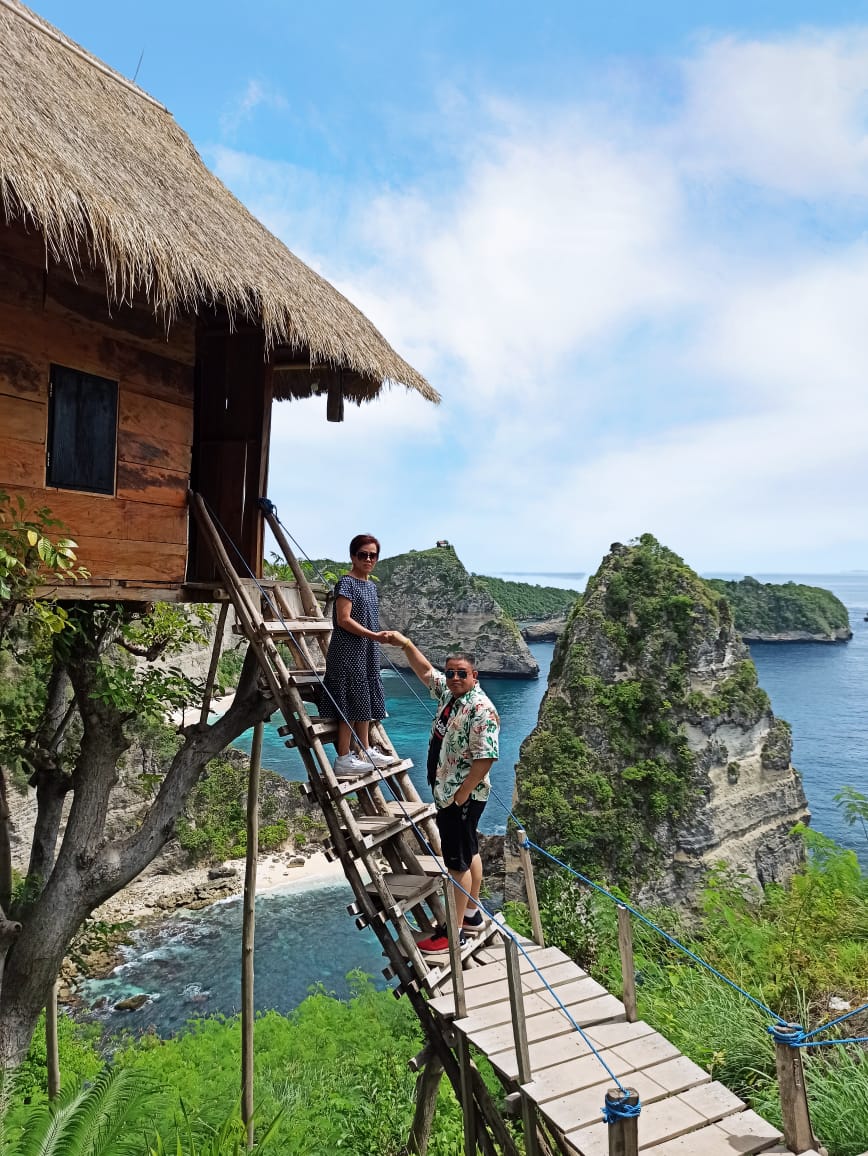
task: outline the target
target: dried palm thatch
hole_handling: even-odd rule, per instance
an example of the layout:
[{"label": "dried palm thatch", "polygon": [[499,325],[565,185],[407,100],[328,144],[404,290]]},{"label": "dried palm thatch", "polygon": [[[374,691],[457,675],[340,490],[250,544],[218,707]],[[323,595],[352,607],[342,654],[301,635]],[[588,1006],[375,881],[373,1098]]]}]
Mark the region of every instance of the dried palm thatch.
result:
[{"label": "dried palm thatch", "polygon": [[396,353],[362,313],[267,231],[205,166],[190,141],[163,106],[35,15],[18,0],[0,0],[0,199],[7,222],[20,219],[41,230],[50,256],[76,270],[84,260],[104,269],[110,298],[120,303],[144,296],[165,321],[215,306],[263,327],[267,346],[295,367],[276,372],[277,394],[299,397],[322,388],[312,367],[322,366],[325,379],[339,372],[343,394],[358,401],[376,395],[385,383],[398,383],[436,402],[440,397],[422,377]]}]

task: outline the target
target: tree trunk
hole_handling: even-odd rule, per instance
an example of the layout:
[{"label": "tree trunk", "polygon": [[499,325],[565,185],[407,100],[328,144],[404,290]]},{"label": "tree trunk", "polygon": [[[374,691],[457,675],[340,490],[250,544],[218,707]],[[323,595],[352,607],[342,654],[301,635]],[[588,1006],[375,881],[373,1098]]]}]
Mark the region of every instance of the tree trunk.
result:
[{"label": "tree trunk", "polygon": [[45,1006],[69,945],[86,917],[139,874],[165,845],[192,789],[208,761],[258,721],[269,717],[274,707],[258,693],[256,660],[248,653],[231,709],[211,726],[194,725],[184,729],[185,742],[175,756],[155,800],[138,829],[127,838],[108,843],[104,831],[111,793],[118,779],[118,762],[130,744],[124,732],[125,718],[106,697],[96,697],[98,652],[95,648],[78,652],[68,666],[83,724],[83,735],[71,780],[73,797],[60,849],[40,896],[29,906],[22,926],[0,920],[0,961],[5,954],[5,969],[0,977],[0,1069],[16,1067],[26,1055],[41,1009]]}]

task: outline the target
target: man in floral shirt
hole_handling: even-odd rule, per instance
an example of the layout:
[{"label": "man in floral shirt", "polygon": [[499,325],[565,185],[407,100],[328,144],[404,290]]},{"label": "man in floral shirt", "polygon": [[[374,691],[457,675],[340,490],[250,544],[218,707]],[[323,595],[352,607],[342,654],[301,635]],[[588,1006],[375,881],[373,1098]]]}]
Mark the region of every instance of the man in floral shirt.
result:
[{"label": "man in floral shirt", "polygon": [[[454,890],[460,940],[464,941],[464,931],[482,928],[485,916],[477,904],[482,880],[482,863],[478,848],[477,828],[491,789],[488,771],[497,758],[500,722],[497,710],[479,685],[474,655],[458,652],[447,658],[444,672],[438,671],[409,639],[394,632],[393,643],[402,646],[412,669],[438,702],[429,748],[428,776],[435,800],[444,864],[458,885]],[[448,949],[446,928],[438,927],[432,936],[419,942],[420,951],[437,954]]]}]

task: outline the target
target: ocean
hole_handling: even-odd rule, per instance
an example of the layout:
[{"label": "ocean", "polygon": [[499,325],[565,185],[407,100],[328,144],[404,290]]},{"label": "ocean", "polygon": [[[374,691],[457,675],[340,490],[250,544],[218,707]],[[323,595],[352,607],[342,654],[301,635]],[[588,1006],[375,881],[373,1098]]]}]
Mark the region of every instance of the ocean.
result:
[{"label": "ocean", "polygon": [[[826,575],[755,575],[760,581],[797,581],[830,589],[847,605],[854,637],[848,644],[753,644],[751,650],[763,688],[769,693],[774,711],[793,725],[793,761],[803,776],[815,828],[856,852],[868,869],[868,848],[860,830],[847,826],[832,798],[846,784],[868,795],[868,606],[868,573]],[[178,1030],[193,1016],[218,1013],[233,1014],[240,1007],[240,902],[232,899],[200,912],[173,915],[161,925],[137,932],[124,964],[108,979],[88,982],[84,995],[88,1005],[105,996],[108,1006],[98,1015],[108,1031],[154,1029],[164,1036]],[[320,884],[310,889],[265,895],[257,901],[256,1007],[291,1011],[318,982],[339,997],[347,996],[346,972],[359,967],[384,984],[380,972],[385,962],[372,931],[358,932],[345,907],[354,898],[347,884]],[[486,680],[485,686],[500,711],[503,724],[501,757],[492,774],[493,792],[481,828],[490,832],[504,831],[519,747],[535,724],[554,646],[540,643],[530,647],[541,667],[540,680]],[[427,798],[424,769],[432,705],[415,677],[384,674],[390,716],[385,725],[399,752],[414,760],[416,787]],[[306,776],[298,754],[285,748],[274,727],[267,727],[263,763],[292,780]],[[543,585],[582,589],[583,574],[499,574]],[[138,1012],[114,1012],[111,1007],[119,998],[144,992],[153,998]],[[225,967],[214,967],[215,959],[225,959]]]}]

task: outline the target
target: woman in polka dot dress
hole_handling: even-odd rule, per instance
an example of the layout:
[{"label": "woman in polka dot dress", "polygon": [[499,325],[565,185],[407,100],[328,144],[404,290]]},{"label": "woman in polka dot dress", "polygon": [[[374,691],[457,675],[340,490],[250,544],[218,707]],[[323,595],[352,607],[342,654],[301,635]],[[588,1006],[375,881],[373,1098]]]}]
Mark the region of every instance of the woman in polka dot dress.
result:
[{"label": "woman in polka dot dress", "polygon": [[[333,632],[326,661],[325,690],[320,711],[320,717],[338,719],[337,758],[333,767],[338,776],[350,776],[370,772],[372,768],[389,766],[394,760],[371,746],[369,733],[370,721],[386,717],[384,689],[380,673],[380,642],[390,642],[391,632],[380,631],[377,590],[370,577],[379,556],[380,542],[371,534],[359,534],[350,543],[351,571],[339,580],[336,587],[333,614]],[[355,740],[361,746],[358,754],[350,750]]]}]

